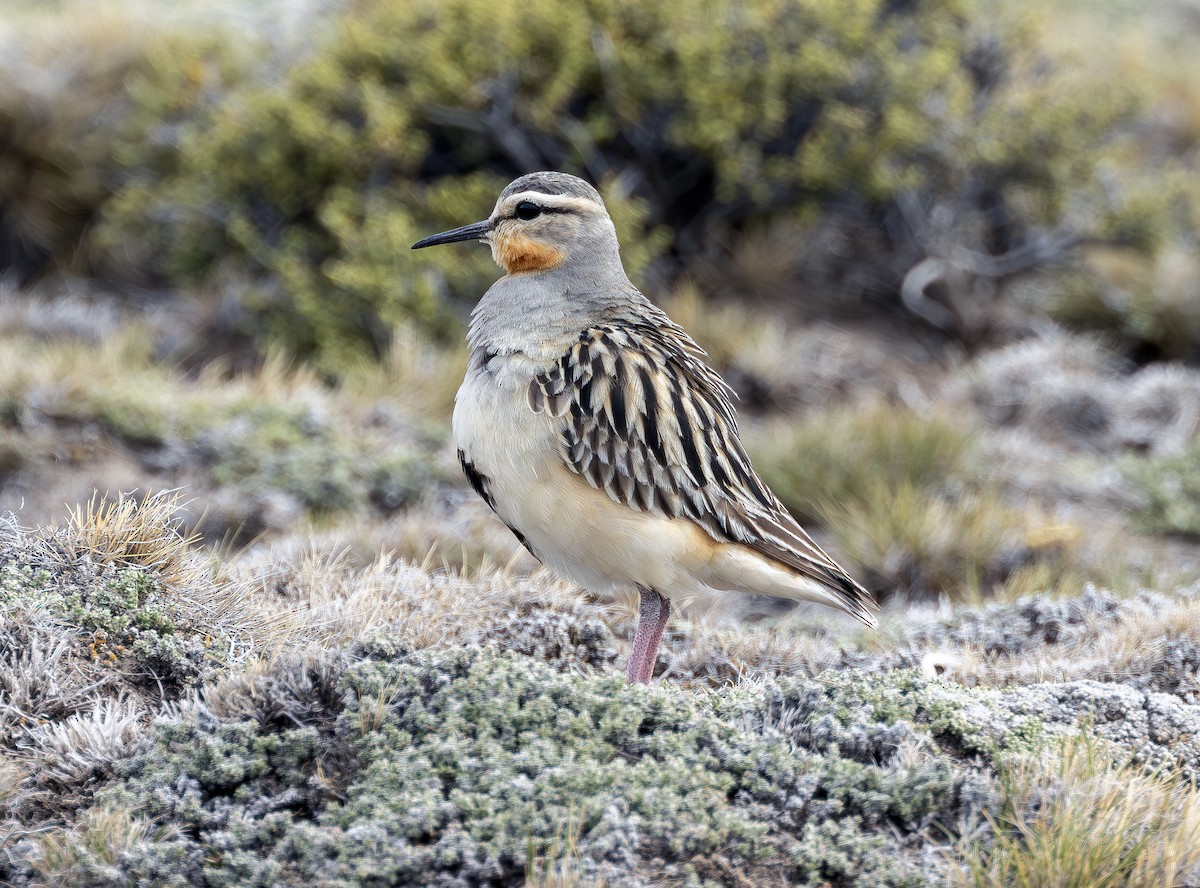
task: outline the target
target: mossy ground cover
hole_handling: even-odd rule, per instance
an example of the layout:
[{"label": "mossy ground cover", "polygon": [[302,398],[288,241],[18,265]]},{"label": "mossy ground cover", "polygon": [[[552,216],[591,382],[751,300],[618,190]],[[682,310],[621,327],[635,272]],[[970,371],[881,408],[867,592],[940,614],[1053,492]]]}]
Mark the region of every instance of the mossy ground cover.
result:
[{"label": "mossy ground cover", "polygon": [[[548,860],[595,884],[735,886],[766,880],[852,886],[944,884],[976,869],[1019,865],[1021,835],[996,850],[984,838],[989,823],[1018,822],[1034,806],[1003,787],[1013,762],[1053,760],[1061,740],[1079,733],[1124,751],[1123,773],[1170,768],[1183,781],[1172,797],[1188,811],[1200,803],[1186,786],[1200,767],[1200,710],[1186,690],[1165,679],[1145,687],[1089,679],[974,687],[930,676],[933,651],[955,679],[988,685],[990,665],[965,656],[986,641],[1036,662],[1059,648],[1072,659],[1118,631],[1146,636],[1154,618],[1180,642],[1200,635],[1186,599],[1035,601],[960,617],[946,626],[889,634],[891,644],[863,639],[839,655],[825,640],[821,654],[782,658],[778,641],[694,626],[672,642],[666,657],[686,661],[688,648],[743,662],[743,680],[677,675],[648,688],[626,684],[608,647],[629,633],[628,621],[536,579],[435,577],[415,566],[385,562],[361,572],[321,562],[275,580],[286,593],[198,585],[205,574],[182,567],[187,541],[149,532],[170,513],[150,502],[148,515],[123,507],[83,513],[57,534],[4,533],[1,624],[18,657],[0,664],[10,699],[31,717],[7,721],[0,790],[7,835],[0,876],[20,887],[64,879],[82,885],[519,885]],[[203,673],[144,681],[154,664],[134,653],[116,663],[91,655],[98,632],[114,639],[146,633],[193,640],[219,626],[245,646],[236,658],[216,644]],[[202,590],[214,601],[239,595],[241,613],[189,605]],[[1037,819],[1043,833],[1063,829],[1065,815]]]},{"label": "mossy ground cover", "polygon": [[[88,884],[261,885],[312,880],[329,885],[410,884],[443,885],[519,884],[531,855],[553,854],[563,821],[579,818],[578,863],[586,871],[621,885],[646,880],[683,885],[743,884],[742,878],[784,878],[795,884],[923,885],[909,839],[978,810],[989,799],[989,780],[967,759],[929,754],[907,763],[896,760],[899,746],[929,736],[921,723],[897,721],[917,708],[877,708],[828,687],[801,682],[696,696],[673,688],[633,689],[614,676],[564,674],[524,659],[476,651],[404,656],[378,649],[339,675],[334,709],[309,714],[308,724],[221,720],[201,707],[156,722],[145,751],[114,765],[114,781],[97,795],[97,807],[131,810],[174,827],[156,839],[149,836],[105,874],[103,863],[82,853],[74,873]],[[913,676],[902,675],[871,694],[875,699],[908,692]]]},{"label": "mossy ground cover", "polygon": [[[1088,708],[1041,716],[1021,712],[1023,695],[970,690],[905,670],[882,674],[828,673],[813,679],[783,678],[697,694],[677,687],[633,688],[613,674],[563,672],[523,657],[477,649],[407,653],[389,644],[368,643],[340,662],[284,664],[154,721],[136,753],[112,764],[110,780],[96,791],[93,812],[135,812],[150,825],[113,860],[81,842],[66,860],[38,855],[6,872],[19,885],[60,865],[57,875],[90,885],[446,885],[520,885],[532,861],[562,854],[563,823],[574,823],[572,872],[607,884],[738,885],[773,879],[801,885],[916,886],[939,882],[947,873],[923,849],[940,846],[944,861],[955,861],[954,836],[971,835],[1015,798],[996,778],[1014,762],[1043,758],[1090,720]],[[36,842],[57,849],[62,839],[54,830]]]}]

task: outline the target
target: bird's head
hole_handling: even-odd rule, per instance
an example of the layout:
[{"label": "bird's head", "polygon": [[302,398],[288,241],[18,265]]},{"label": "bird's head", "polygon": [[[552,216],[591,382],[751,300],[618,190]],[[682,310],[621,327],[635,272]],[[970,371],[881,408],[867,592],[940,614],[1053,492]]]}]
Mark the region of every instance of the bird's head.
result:
[{"label": "bird's head", "polygon": [[617,254],[616,234],[602,199],[596,189],[579,178],[558,172],[537,172],[517,178],[503,190],[490,216],[485,220],[424,238],[413,245],[413,249],[443,244],[475,240],[489,243],[495,261],[509,274],[546,271],[560,267],[569,262],[615,258]]}]

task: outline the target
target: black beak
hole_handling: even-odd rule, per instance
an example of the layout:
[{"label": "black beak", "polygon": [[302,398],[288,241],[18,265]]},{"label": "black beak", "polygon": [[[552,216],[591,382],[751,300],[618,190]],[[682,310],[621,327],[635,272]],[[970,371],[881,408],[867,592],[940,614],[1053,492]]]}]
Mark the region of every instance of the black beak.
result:
[{"label": "black beak", "polygon": [[411,249],[418,249],[431,246],[475,240],[483,240],[493,227],[490,219],[429,236],[413,244]]}]

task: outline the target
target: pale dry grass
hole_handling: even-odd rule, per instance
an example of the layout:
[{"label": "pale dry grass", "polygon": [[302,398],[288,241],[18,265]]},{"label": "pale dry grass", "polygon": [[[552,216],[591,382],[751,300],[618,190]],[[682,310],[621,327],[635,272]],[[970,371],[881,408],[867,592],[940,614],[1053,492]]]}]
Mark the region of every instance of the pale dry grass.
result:
[{"label": "pale dry grass", "polygon": [[402,403],[416,415],[440,421],[448,420],[453,408],[454,397],[466,371],[468,352],[464,341],[457,340],[450,345],[434,342],[414,326],[395,328],[392,333],[392,348],[382,360],[374,360],[364,356],[360,362],[349,367],[340,384],[340,394],[363,404],[373,405],[380,401]]},{"label": "pale dry grass", "polygon": [[696,284],[684,282],[659,302],[664,311],[708,352],[711,363],[719,369],[737,363],[768,379],[777,377],[789,350],[789,329],[779,318],[764,311],[757,311],[746,305],[705,299]]},{"label": "pale dry grass", "polygon": [[164,839],[173,826],[159,827],[142,815],[121,806],[105,806],[89,809],[72,828],[53,828],[34,837],[39,855],[31,861],[34,871],[48,884],[72,884],[81,875],[80,868],[86,864],[99,864],[114,867],[128,854],[152,839]]},{"label": "pale dry grass", "polygon": [[995,838],[990,844],[974,840],[962,841],[956,849],[965,865],[950,868],[949,881],[954,886],[1024,888],[1162,888],[1182,884],[1185,876],[1195,877],[1200,866],[1200,791],[1171,770],[1148,771],[1130,760],[1128,754],[1099,739],[1084,734],[1034,756],[1016,758],[1000,768],[1005,801],[1001,813],[991,820]]},{"label": "pale dry grass", "polygon": [[[0,755],[0,808],[11,808],[13,801],[19,797],[25,781],[29,774],[29,769],[25,762],[6,753]],[[4,841],[0,839],[0,846]]]},{"label": "pale dry grass", "polygon": [[387,552],[363,568],[345,553],[309,552],[301,555],[291,554],[272,564],[257,562],[244,569],[230,568],[235,581],[253,597],[253,603],[267,632],[259,637],[255,648],[268,662],[276,658],[339,648],[384,632],[395,644],[412,649],[447,648],[472,643],[494,628],[515,621],[517,608],[524,600],[535,598],[569,610],[580,601],[571,589],[544,572],[520,579],[498,570],[471,576],[429,569],[430,565],[404,561]]},{"label": "pale dry grass", "polygon": [[544,853],[535,853],[532,847],[528,851],[525,888],[604,888],[606,882],[602,877],[583,874],[580,869],[581,856],[579,846],[586,812],[572,810],[560,828],[552,847]]},{"label": "pale dry grass", "polygon": [[[1147,686],[1161,673],[1164,651],[1171,642],[1191,642],[1200,647],[1200,601],[1193,597],[1176,598],[1156,609],[1131,610],[1129,616],[1116,623],[1091,616],[1072,642],[1027,647],[1014,654],[994,654],[965,645],[954,650],[957,660],[945,676],[963,684],[1002,687],[1091,679]],[[1200,677],[1196,677],[1194,688],[1180,688],[1179,692],[1200,700]]]},{"label": "pale dry grass", "polygon": [[416,420],[440,425],[447,419],[466,366],[465,346],[448,348],[434,344],[413,331],[397,330],[397,348],[382,362],[366,361],[349,369],[344,379],[332,382],[278,348],[267,348],[262,361],[251,371],[232,373],[224,360],[211,360],[193,378],[155,358],[155,334],[151,327],[126,316],[115,333],[98,342],[59,336],[47,341],[28,333],[0,333],[0,399],[22,404],[49,417],[73,420],[98,419],[116,430],[153,439],[193,433],[217,416],[267,405],[286,405],[290,411],[302,406],[319,416],[332,415],[354,426],[369,426],[370,415],[383,403]]},{"label": "pale dry grass", "polygon": [[[298,527],[252,547],[244,555],[231,558],[240,564],[266,559],[276,566],[289,559],[303,559],[313,552],[340,553],[361,567],[372,563],[383,553],[436,570],[470,576],[487,574],[501,569],[517,577],[534,573],[541,567],[504,525],[472,491],[438,491],[428,500],[385,519],[374,514],[352,513],[340,517],[334,524]],[[449,452],[439,456],[438,471],[447,475],[461,471],[448,460]]]},{"label": "pale dry grass", "polygon": [[141,567],[152,571],[165,583],[174,587],[189,588],[203,584],[210,570],[194,548],[199,539],[198,535],[189,536],[182,532],[179,513],[187,504],[181,491],[168,489],[138,499],[132,494],[120,493],[115,500],[105,498],[97,492],[89,502],[69,509],[64,534],[60,535],[72,558],[85,557],[94,563]]}]

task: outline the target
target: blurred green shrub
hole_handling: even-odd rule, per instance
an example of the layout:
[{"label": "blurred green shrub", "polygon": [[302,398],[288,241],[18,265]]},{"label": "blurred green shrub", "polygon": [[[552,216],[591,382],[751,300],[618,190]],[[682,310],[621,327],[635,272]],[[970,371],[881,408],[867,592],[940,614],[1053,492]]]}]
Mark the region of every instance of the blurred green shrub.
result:
[{"label": "blurred green shrub", "polygon": [[1142,497],[1142,504],[1136,516],[1144,528],[1155,533],[1176,534],[1200,538],[1200,441],[1194,441],[1186,451],[1177,455],[1148,458],[1129,456],[1123,460],[1122,467],[1124,473]]},{"label": "blurred green shrub", "polygon": [[882,302],[966,340],[984,336],[995,322],[986,307],[1011,277],[1064,259],[1083,236],[1148,248],[1160,209],[1099,186],[1094,173],[1136,106],[1123,89],[1074,77],[1039,56],[1028,31],[998,22],[968,0],[779,0],[564,4],[553,0],[387,0],[349,3],[330,32],[297,61],[275,62],[254,40],[235,33],[147,52],[120,87],[134,104],[107,157],[119,166],[115,197],[89,200],[102,213],[86,254],[108,270],[119,266],[150,280],[187,285],[224,268],[257,280],[250,313],[286,345],[336,371],[355,351],[386,349],[392,326],[414,320],[436,336],[452,331],[458,315],[451,296],[474,297],[495,276],[485,251],[446,251],[412,260],[406,247],[422,234],[481,218],[507,179],[537,167],[573,170],[603,184],[635,278],[655,258],[662,275],[720,260],[739,237],[781,218],[800,225],[795,242],[783,247],[789,291],[825,292],[846,303]]},{"label": "blurred green shrub", "polygon": [[883,581],[874,583],[882,591],[920,598],[944,594],[961,601],[1009,580],[1019,569],[1045,563],[1042,575],[1055,578],[1066,569],[1073,529],[1045,519],[1036,509],[1016,510],[1007,504],[999,488],[982,480],[976,429],[949,415],[922,415],[907,409],[879,403],[847,406],[812,415],[800,423],[777,428],[772,436],[755,442],[753,459],[764,478],[798,519],[827,527],[844,556]]},{"label": "blurred green shrub", "polygon": [[1047,305],[1052,316],[1072,326],[1105,333],[1112,346],[1139,361],[1172,360],[1200,361],[1200,251],[1194,245],[1189,249],[1179,242],[1175,242],[1151,255],[1140,255],[1127,251],[1093,251],[1079,267],[1056,283]]},{"label": "blurred green shrub", "polygon": [[144,63],[145,29],[119,30],[99,21],[94,29],[54,37],[31,32],[19,50],[0,54],[0,188],[0,273],[28,281],[49,262],[70,257],[100,205],[119,184],[119,165],[113,153],[119,124],[133,113],[133,104],[120,84]]}]

